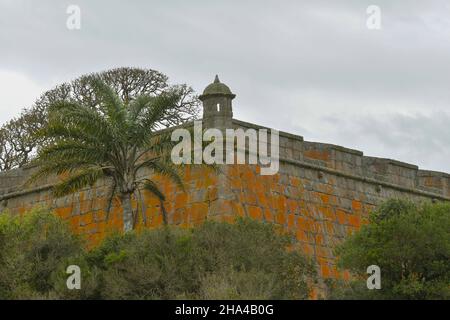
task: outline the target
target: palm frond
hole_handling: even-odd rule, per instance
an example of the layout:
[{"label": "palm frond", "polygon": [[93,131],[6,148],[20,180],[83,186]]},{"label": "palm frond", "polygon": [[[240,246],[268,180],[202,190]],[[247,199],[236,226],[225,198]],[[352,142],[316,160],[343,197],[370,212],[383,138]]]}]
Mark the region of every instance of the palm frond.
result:
[{"label": "palm frond", "polygon": [[146,178],[144,185],[144,189],[148,191],[154,195],[158,198],[160,202],[160,206],[162,213],[163,217],[164,225],[167,225],[168,221],[167,220],[167,213],[164,205],[165,197],[163,193],[159,188],[154,181],[147,179]]},{"label": "palm frond", "polygon": [[78,171],[77,173],[73,174],[61,182],[57,184],[53,187],[53,193],[56,197],[60,197],[78,191],[83,188],[89,186],[93,186],[98,179],[103,176],[103,172],[101,168],[87,168]]},{"label": "palm frond", "polygon": [[165,196],[158,186],[155,182],[149,179],[145,179],[144,182],[144,189],[148,191],[158,198],[159,199],[163,201],[165,201]]},{"label": "palm frond", "polygon": [[179,98],[177,95],[169,93],[165,93],[161,95],[153,98],[150,101],[146,108],[143,109],[140,117],[136,119],[134,125],[136,130],[133,139],[137,145],[142,145],[152,137],[155,133],[157,131],[163,128],[162,124],[162,120],[166,116],[164,116],[167,111],[171,109],[176,108],[176,104]]},{"label": "palm frond", "polygon": [[160,158],[156,159],[152,159],[144,162],[144,167],[145,166],[153,170],[155,173],[168,178],[174,182],[181,190],[185,191],[185,186],[181,177],[181,173],[178,166],[176,166],[169,161],[163,161],[162,162]]},{"label": "palm frond", "polygon": [[96,141],[107,142],[115,139],[119,132],[95,109],[81,105],[75,102],[65,101],[58,101],[50,106],[49,119],[49,123],[47,127],[42,130],[41,135],[54,138],[65,138],[80,139],[84,141]]},{"label": "palm frond", "polygon": [[152,137],[146,141],[136,158],[136,162],[147,157],[151,157],[153,158],[165,156],[166,157],[170,157],[172,149],[178,144],[178,141],[171,141],[171,132],[162,132]]},{"label": "palm frond", "polygon": [[108,150],[103,150],[100,145],[92,145],[84,143],[79,141],[67,140],[62,140],[55,143],[45,147],[38,153],[37,159],[42,162],[62,159],[63,160],[72,159],[76,159],[92,163],[93,164],[98,164],[106,161],[106,155]]},{"label": "palm frond", "polygon": [[173,92],[168,92],[160,95],[151,100],[148,108],[145,109],[146,113],[142,123],[144,127],[156,128],[161,121],[166,111],[173,108],[176,108],[178,100],[180,98],[178,94]]},{"label": "palm frond", "polygon": [[78,170],[87,168],[92,167],[92,164],[89,162],[72,158],[73,159],[64,159],[42,162],[44,161],[39,161],[36,158],[32,163],[38,166],[38,170],[30,176],[30,178],[25,182],[25,186],[29,185],[42,179],[54,174],[59,175],[66,173],[71,173]]},{"label": "palm frond", "polygon": [[113,123],[122,129],[126,129],[126,108],[121,100],[119,96],[113,89],[105,83],[99,78],[95,77],[91,80],[94,91],[100,102],[100,108],[111,121]]},{"label": "palm frond", "polygon": [[133,101],[131,101],[128,107],[128,116],[129,120],[134,122],[141,114],[141,113],[145,108],[149,107],[150,103],[156,98],[151,96],[143,94],[145,95],[140,95],[136,97]]}]

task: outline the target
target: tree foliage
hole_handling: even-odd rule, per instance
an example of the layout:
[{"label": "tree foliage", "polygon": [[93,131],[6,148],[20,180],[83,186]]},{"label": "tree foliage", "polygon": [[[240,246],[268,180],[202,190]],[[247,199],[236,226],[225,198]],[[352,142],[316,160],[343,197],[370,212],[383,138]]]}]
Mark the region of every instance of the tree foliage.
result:
[{"label": "tree foliage", "polygon": [[24,109],[19,116],[10,120],[0,128],[0,171],[5,171],[20,167],[28,163],[32,157],[34,155],[39,144],[43,142],[36,134],[40,127],[45,121],[43,115],[39,113],[37,109]]},{"label": "tree foliage", "polygon": [[[92,274],[97,274],[96,278],[88,278],[97,284],[97,290],[92,290],[92,284],[86,292],[76,293],[78,298],[123,299],[307,299],[310,291],[310,285],[315,281],[315,270],[311,262],[296,250],[287,250],[293,239],[279,234],[272,224],[265,224],[248,219],[243,219],[234,224],[219,222],[208,222],[191,230],[186,230],[175,228],[165,228],[109,237],[101,246],[90,252],[86,258]],[[66,290],[60,293],[72,298],[71,293]]]},{"label": "tree foliage", "polygon": [[[345,241],[337,250],[340,266],[351,271],[356,279],[348,283],[333,283],[330,298],[383,299],[450,299],[450,203],[424,203],[419,205],[401,200],[390,200],[378,208],[370,217],[370,223]],[[368,290],[366,286],[367,275],[366,270],[369,265],[378,265],[381,270],[381,290]]]},{"label": "tree foliage", "polygon": [[34,108],[40,111],[41,114],[47,114],[49,106],[61,101],[72,101],[84,105],[89,108],[98,109],[103,102],[101,97],[98,94],[92,80],[97,79],[109,86],[118,95],[120,100],[126,105],[140,96],[148,96],[155,97],[166,93],[175,94],[179,98],[175,103],[176,108],[169,109],[159,121],[160,127],[166,127],[175,125],[179,125],[198,116],[199,112],[199,101],[195,95],[193,89],[185,84],[177,85],[170,85],[168,81],[168,77],[160,72],[150,69],[128,68],[117,68],[114,69],[82,76],[70,82],[59,85],[55,88],[43,94],[35,103]]},{"label": "tree foliage", "polygon": [[36,154],[39,149],[50,142],[46,139],[35,135],[36,131],[46,126],[48,121],[49,106],[61,101],[72,101],[94,109],[98,108],[101,103],[100,98],[96,94],[95,89],[92,85],[92,79],[97,78],[112,88],[119,96],[121,100],[126,105],[139,96],[147,95],[155,97],[165,93],[177,93],[176,107],[167,111],[157,124],[162,128],[174,125],[178,125],[197,117],[199,113],[199,102],[192,89],[185,84],[177,85],[170,85],[167,76],[155,70],[134,68],[118,68],[82,76],[70,82],[62,84],[44,93],[30,108],[24,109],[20,116],[11,120],[0,128],[0,170],[4,171],[23,166]]},{"label": "tree foliage", "polygon": [[[209,222],[191,229],[172,227],[110,235],[96,248],[87,251],[79,237],[73,235],[68,226],[56,216],[43,210],[26,213],[22,218],[5,213],[0,215],[0,299],[214,299],[307,299],[316,275],[314,266],[298,251],[291,248],[292,237],[280,234],[272,224],[266,224],[248,219],[239,220],[234,224],[219,222]],[[81,290],[69,290],[66,284],[68,277],[66,270],[68,265],[78,265],[81,271]]]},{"label": "tree foliage", "polygon": [[54,196],[63,196],[93,185],[102,177],[111,180],[110,202],[116,193],[122,203],[124,230],[130,231],[138,220],[137,213],[132,211],[131,198],[140,199],[140,190],[144,187],[159,199],[163,208],[164,195],[157,185],[147,176],[139,175],[141,169],[148,167],[153,173],[168,177],[183,189],[183,184],[177,168],[170,159],[170,152],[174,144],[168,131],[160,132],[161,128],[172,123],[166,122],[179,110],[180,92],[177,88],[162,92],[156,96],[141,94],[130,100],[128,95],[108,85],[98,75],[85,78],[90,94],[84,93],[89,99],[80,101],[75,99],[56,100],[48,106],[48,123],[39,133],[49,143],[40,150],[34,162],[38,167],[38,171],[32,176],[30,182],[51,174],[65,175],[53,188]]},{"label": "tree foliage", "polygon": [[54,215],[42,209],[37,209],[21,217],[5,213],[0,214],[0,299],[15,299],[48,298],[54,290],[52,277],[56,269],[65,270],[68,259],[82,256],[83,250],[83,241],[71,232],[67,224]]}]

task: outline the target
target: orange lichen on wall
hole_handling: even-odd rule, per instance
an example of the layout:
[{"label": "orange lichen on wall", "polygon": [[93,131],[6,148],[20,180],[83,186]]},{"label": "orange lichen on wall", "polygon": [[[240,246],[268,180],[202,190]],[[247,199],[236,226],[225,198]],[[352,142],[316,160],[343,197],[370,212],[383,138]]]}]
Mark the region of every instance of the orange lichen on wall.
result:
[{"label": "orange lichen on wall", "polygon": [[256,170],[251,166],[242,166],[236,165],[228,170],[227,175],[229,182],[229,187],[239,203],[235,207],[241,207],[239,214],[247,211],[247,215],[255,219],[272,222],[282,226],[287,232],[291,232],[297,240],[300,249],[305,253],[315,258],[319,265],[319,270],[323,278],[334,277],[341,277],[334,264],[333,248],[351,231],[361,226],[361,216],[367,215],[360,200],[349,200],[352,207],[344,209],[339,207],[339,199],[336,195],[336,187],[330,184],[323,186],[319,184],[316,190],[308,190],[304,187],[311,183],[297,176],[290,176],[286,179],[280,174],[272,176],[258,176],[254,174]]},{"label": "orange lichen on wall", "polygon": [[304,156],[308,158],[325,161],[329,161],[330,159],[330,152],[326,150],[323,151],[319,150],[305,150],[304,152]]}]

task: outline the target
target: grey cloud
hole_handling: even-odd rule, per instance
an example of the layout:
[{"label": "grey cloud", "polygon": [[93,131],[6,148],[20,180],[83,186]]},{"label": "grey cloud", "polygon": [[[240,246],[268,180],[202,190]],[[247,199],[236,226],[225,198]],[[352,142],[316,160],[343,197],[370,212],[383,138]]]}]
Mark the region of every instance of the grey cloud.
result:
[{"label": "grey cloud", "polygon": [[421,169],[448,171],[450,155],[450,125],[450,113],[436,112],[429,114],[412,114],[408,115],[395,113],[381,115],[377,114],[351,117],[351,116],[344,117],[335,115],[322,118],[323,123],[327,126],[332,126],[329,130],[335,133],[335,142],[345,144],[350,147],[363,151],[367,155],[391,158],[414,164],[420,164]]},{"label": "grey cloud", "polygon": [[[359,147],[364,151],[391,158],[400,157],[404,160],[437,169],[450,171],[450,166],[436,147],[430,149],[437,133],[426,125],[435,121],[441,123],[440,115],[450,113],[450,96],[450,6],[446,0],[416,1],[363,0],[341,1],[149,1],[87,0],[65,1],[0,0],[0,70],[9,70],[25,74],[43,87],[73,78],[81,74],[121,66],[150,67],[164,72],[175,82],[187,82],[200,92],[217,72],[237,95],[234,113],[237,118],[289,131],[326,142]],[[69,4],[78,4],[82,12],[82,30],[69,32],[65,26],[67,15],[65,11]],[[366,7],[372,3],[380,6],[382,14],[382,30],[372,32],[366,28]],[[353,128],[368,137],[363,144],[357,135],[343,132],[342,127],[325,120],[328,115],[336,115],[336,121],[366,123],[363,127]],[[398,144],[416,134],[414,144],[419,151],[401,154]],[[423,114],[423,127],[412,118],[399,119],[397,114]],[[390,126],[395,135],[376,127]],[[376,126],[370,126],[367,119],[376,119]],[[442,139],[437,142],[449,146],[449,140]]]}]

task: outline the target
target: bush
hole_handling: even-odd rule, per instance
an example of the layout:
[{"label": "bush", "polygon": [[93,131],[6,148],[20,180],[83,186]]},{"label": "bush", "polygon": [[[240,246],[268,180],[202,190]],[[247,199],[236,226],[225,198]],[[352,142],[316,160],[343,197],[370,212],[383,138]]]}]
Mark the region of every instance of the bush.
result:
[{"label": "bush", "polygon": [[86,258],[92,270],[96,268],[98,289],[90,298],[113,299],[299,299],[307,299],[309,292],[309,281],[315,280],[315,272],[312,264],[296,251],[286,249],[291,243],[290,237],[278,235],[272,225],[245,219],[233,224],[214,222],[207,222],[201,226],[190,230],[182,230],[175,228],[167,228],[156,230],[147,230],[140,233],[128,233],[124,236],[114,235],[105,240],[102,245],[89,253]]},{"label": "bush", "polygon": [[42,209],[35,209],[22,217],[4,213],[0,214],[0,299],[48,298],[52,296],[53,286],[52,276],[55,270],[63,268],[68,258],[83,254],[83,246],[80,238],[72,234],[68,226],[56,216]]},{"label": "bush", "polygon": [[[308,297],[309,289],[308,284],[315,279],[316,274],[312,263],[305,258],[299,251],[290,251],[285,249],[294,243],[288,235],[280,235],[273,224],[266,224],[248,219],[243,219],[234,224],[207,222],[193,232],[193,239],[196,247],[199,252],[198,257],[202,270],[201,285],[199,298],[204,299],[304,299]],[[231,289],[229,291],[220,293],[211,278],[220,277],[222,285]]]},{"label": "bush", "polygon": [[[293,239],[286,235],[280,235],[272,224],[265,224],[247,219],[238,220],[235,224],[209,222],[192,229],[182,229],[174,227],[110,235],[97,247],[89,251],[85,250],[83,240],[72,234],[67,224],[56,216],[42,209],[27,213],[22,217],[5,214],[0,214],[0,299],[304,299],[308,297],[310,284],[315,280],[315,270],[312,264],[297,251],[290,248]],[[69,290],[65,284],[69,276],[65,271],[68,265],[78,265],[81,270],[81,290]]]},{"label": "bush", "polygon": [[100,274],[100,299],[174,299],[185,292],[189,292],[195,288],[196,269],[195,252],[192,248],[192,243],[189,231],[177,230],[159,229],[150,231],[146,230],[139,234],[133,232],[122,235],[114,235],[106,239],[101,246],[94,250],[87,256],[87,260],[93,268],[98,269]]},{"label": "bush", "polygon": [[[419,205],[400,200],[389,200],[371,215],[369,225],[362,227],[360,231],[348,238],[337,250],[340,268],[350,269],[356,279],[347,283],[332,283],[329,298],[338,299],[450,299],[450,203],[426,203]],[[369,265],[378,265],[381,270],[381,290],[368,290],[366,286],[367,275],[366,270]]]}]

